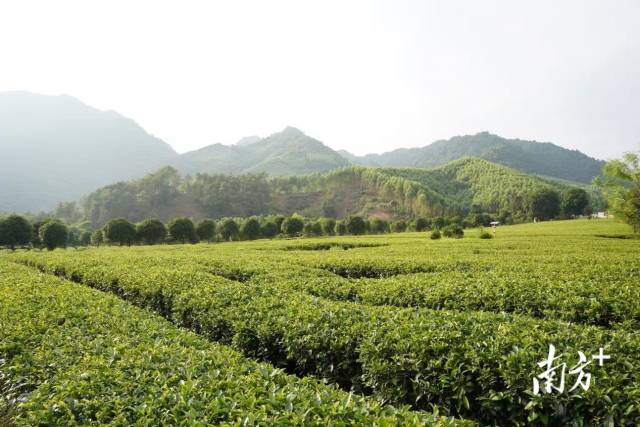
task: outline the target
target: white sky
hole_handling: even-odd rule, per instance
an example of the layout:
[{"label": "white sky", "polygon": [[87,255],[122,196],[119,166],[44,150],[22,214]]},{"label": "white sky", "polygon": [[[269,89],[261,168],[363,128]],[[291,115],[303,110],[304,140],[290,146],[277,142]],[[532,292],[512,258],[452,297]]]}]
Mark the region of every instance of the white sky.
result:
[{"label": "white sky", "polygon": [[603,159],[619,156],[623,151],[640,150],[640,0],[509,1],[350,1],[264,1],[30,1],[0,1],[0,90],[24,90],[47,94],[69,94],[96,108],[117,110],[182,152],[217,142],[232,143],[246,135],[267,135],[292,124],[335,149],[343,148],[358,154],[424,145],[441,138],[487,130],[503,136],[550,141]]}]

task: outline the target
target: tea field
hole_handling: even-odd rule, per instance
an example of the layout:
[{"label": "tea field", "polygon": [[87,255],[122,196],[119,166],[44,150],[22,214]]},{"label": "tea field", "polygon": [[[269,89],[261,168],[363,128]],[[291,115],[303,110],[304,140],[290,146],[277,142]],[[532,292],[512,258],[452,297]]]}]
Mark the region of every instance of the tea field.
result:
[{"label": "tea field", "polygon": [[[375,236],[264,240],[215,244],[114,247],[44,251],[2,251],[0,260],[0,425],[437,425],[640,425],[640,240],[632,238],[629,227],[609,220],[573,220],[499,227],[495,240],[478,239],[478,230],[467,230],[463,239],[430,240],[428,233],[401,233]],[[551,378],[555,388],[534,392],[534,378],[539,380],[542,390],[550,344],[556,349]],[[592,359],[601,351],[610,359]]]}]

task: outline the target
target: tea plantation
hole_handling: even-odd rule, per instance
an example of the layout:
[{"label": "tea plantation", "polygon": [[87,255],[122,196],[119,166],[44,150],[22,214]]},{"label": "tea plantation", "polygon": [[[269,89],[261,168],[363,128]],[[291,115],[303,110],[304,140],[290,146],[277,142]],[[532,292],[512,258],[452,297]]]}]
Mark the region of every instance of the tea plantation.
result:
[{"label": "tea plantation", "polygon": [[[265,240],[216,244],[0,252],[0,424],[15,425],[541,425],[640,425],[640,240],[632,237],[629,227],[609,220],[573,220],[499,227],[496,239],[479,239],[479,230],[467,230],[463,239],[430,240],[428,233],[404,233],[376,236]],[[564,364],[565,387],[560,387],[561,369],[554,370],[551,392],[534,392],[533,381],[549,367],[538,364],[548,358],[550,344],[556,347],[554,367]],[[591,358],[601,350],[611,358],[599,362]]]}]

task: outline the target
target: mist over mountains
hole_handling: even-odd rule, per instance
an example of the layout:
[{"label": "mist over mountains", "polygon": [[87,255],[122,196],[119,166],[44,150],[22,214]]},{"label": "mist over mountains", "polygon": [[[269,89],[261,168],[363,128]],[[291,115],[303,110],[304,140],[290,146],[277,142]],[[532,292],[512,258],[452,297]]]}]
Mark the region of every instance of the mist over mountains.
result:
[{"label": "mist over mountains", "polygon": [[46,96],[23,92],[0,92],[0,212],[16,212],[50,210],[60,201],[77,200],[97,189],[117,182],[140,178],[168,164],[182,174],[232,174],[265,173],[271,176],[290,176],[326,172],[353,164],[378,167],[396,167],[433,168],[464,157],[477,157],[531,174],[584,183],[588,183],[600,172],[603,162],[575,150],[568,150],[553,144],[502,138],[486,132],[439,141],[421,148],[399,149],[387,153],[355,156],[345,151],[336,151],[292,126],[265,138],[255,136],[245,137],[233,145],[214,144],[179,155],[167,143],[148,133],[132,120],[112,111],[101,111],[89,106],[70,96]]}]

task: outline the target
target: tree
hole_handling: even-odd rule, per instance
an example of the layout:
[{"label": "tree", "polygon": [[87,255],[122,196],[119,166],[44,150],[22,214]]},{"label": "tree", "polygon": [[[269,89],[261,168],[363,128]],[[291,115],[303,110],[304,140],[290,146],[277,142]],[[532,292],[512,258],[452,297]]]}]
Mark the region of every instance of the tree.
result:
[{"label": "tree", "polygon": [[79,244],[86,247],[87,246],[91,243],[91,236],[92,236],[91,232],[87,231],[82,231],[80,235]]},{"label": "tree", "polygon": [[126,245],[130,246],[131,244],[135,242],[136,236],[136,226],[124,218],[117,218],[109,221],[103,228],[103,236],[106,241],[112,243],[116,243],[121,246]]},{"label": "tree", "polygon": [[430,227],[430,223],[428,219],[423,217],[421,217],[416,219],[415,224],[415,230],[419,232],[425,231],[426,230]]},{"label": "tree", "polygon": [[183,243],[197,243],[197,237],[194,223],[191,219],[184,217],[177,217],[168,222],[167,228],[170,238],[175,241]]},{"label": "tree", "polygon": [[91,244],[96,245],[94,246],[99,246],[104,242],[104,238],[103,231],[101,230],[95,230],[91,235]]},{"label": "tree", "polygon": [[440,216],[433,219],[432,224],[433,228],[438,230],[443,228],[446,224],[446,219]]},{"label": "tree", "polygon": [[306,223],[305,222],[303,229],[304,235],[309,237],[322,235],[322,228],[321,224],[317,221],[310,221]]},{"label": "tree", "polygon": [[550,189],[542,189],[532,194],[530,201],[530,209],[531,215],[535,218],[546,220],[556,218],[560,212],[560,197],[557,191]]},{"label": "tree", "polygon": [[389,227],[388,222],[380,218],[372,218],[370,221],[370,231],[375,234],[380,234],[385,233],[389,231]]},{"label": "tree", "polygon": [[586,191],[580,188],[574,187],[564,192],[561,201],[561,209],[562,215],[568,217],[573,216],[582,215],[589,204],[589,197]]},{"label": "tree", "polygon": [[443,234],[445,237],[458,238],[462,238],[464,235],[464,231],[461,226],[460,226],[456,224],[451,224],[444,228]]},{"label": "tree", "polygon": [[99,246],[104,243],[104,235],[101,230],[97,230],[92,233],[91,234],[91,244],[97,246]]},{"label": "tree", "polygon": [[613,213],[615,217],[620,219],[632,226],[635,233],[640,232],[640,156],[635,153],[626,153],[622,159],[609,161],[603,169],[603,177],[595,182],[602,188],[608,202],[609,210]]},{"label": "tree", "polygon": [[281,231],[285,234],[291,237],[298,235],[299,233],[303,231],[304,224],[301,218],[295,216],[287,218],[283,221]]},{"label": "tree", "polygon": [[332,218],[322,218],[320,222],[322,230],[322,234],[328,235],[329,236],[334,234],[335,232],[335,228],[336,220]]},{"label": "tree", "polygon": [[13,250],[14,250],[16,246],[24,246],[29,244],[33,233],[33,228],[30,222],[23,217],[18,215],[10,215],[0,221],[0,246],[6,246]]},{"label": "tree", "polygon": [[250,217],[243,223],[241,228],[240,233],[243,239],[250,240],[254,240],[259,238],[261,229],[260,228],[260,224],[259,220],[255,217]]},{"label": "tree", "polygon": [[80,237],[81,231],[76,228],[72,227],[68,228],[67,246],[70,246],[76,249],[80,242]]},{"label": "tree", "polygon": [[344,221],[337,221],[335,227],[335,234],[338,235],[344,235],[347,233],[347,229],[346,225]]},{"label": "tree", "polygon": [[158,219],[147,219],[136,226],[136,232],[137,240],[148,245],[152,245],[160,243],[165,240],[167,233],[167,229],[163,223]]},{"label": "tree", "polygon": [[359,235],[364,234],[366,229],[366,225],[362,217],[358,216],[348,216],[345,221],[346,230],[348,234]]},{"label": "tree", "polygon": [[228,241],[233,240],[231,239],[236,239],[239,234],[239,228],[237,223],[231,218],[227,218],[222,220],[218,227],[219,234],[220,234],[223,240]]},{"label": "tree", "polygon": [[393,222],[391,227],[393,232],[399,233],[400,232],[405,232],[407,228],[407,226],[406,222],[402,220],[398,220],[398,221]]},{"label": "tree", "polygon": [[41,241],[48,250],[53,250],[58,247],[66,247],[68,236],[68,229],[64,224],[56,220],[51,220],[42,225],[39,230],[39,236]]},{"label": "tree", "polygon": [[196,229],[196,233],[200,240],[210,242],[214,240],[216,233],[216,224],[214,220],[209,219],[205,219],[198,223]]},{"label": "tree", "polygon": [[276,222],[272,221],[265,221],[261,226],[261,235],[267,238],[272,238],[278,235],[279,230],[277,225]]}]

